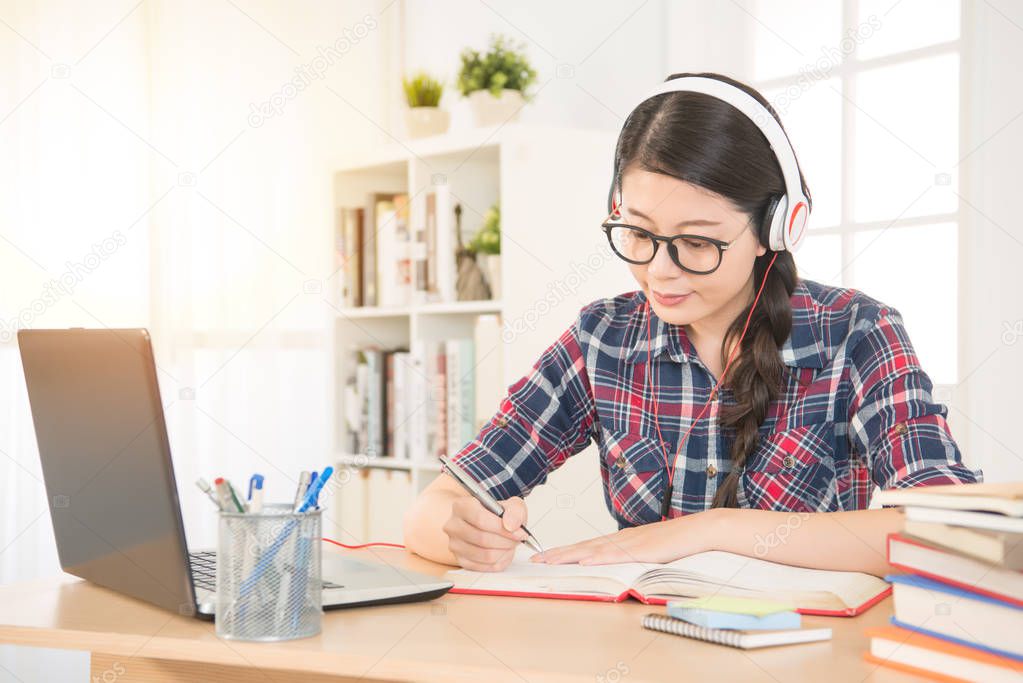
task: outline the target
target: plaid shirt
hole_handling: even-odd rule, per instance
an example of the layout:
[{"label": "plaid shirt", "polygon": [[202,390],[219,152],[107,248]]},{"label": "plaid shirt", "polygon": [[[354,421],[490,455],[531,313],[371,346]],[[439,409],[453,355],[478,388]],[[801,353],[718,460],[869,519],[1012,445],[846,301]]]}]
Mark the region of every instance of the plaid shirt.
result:
[{"label": "plaid shirt", "polygon": [[[947,408],[931,399],[932,383],[919,364],[899,313],[856,290],[829,287],[804,279],[791,297],[794,328],[779,353],[786,368],[782,389],[761,426],[759,444],[747,458],[739,481],[738,500],[740,507],[787,511],[833,511],[867,509],[875,485],[882,488],[979,481],[981,473],[965,467],[946,422]],[[574,454],[596,441],[606,504],[620,528],[659,521],[661,502],[667,483],[666,465],[678,451],[679,439],[703,407],[716,380],[698,356],[681,326],[666,324],[651,309],[651,362],[648,368],[644,293],[638,291],[594,302],[582,309],[576,322],[544,352],[530,373],[511,386],[497,413],[454,458],[498,499],[525,495]],[[723,386],[702,420],[694,428],[675,466],[670,517],[706,510],[731,467],[730,448],[735,433],[718,422],[722,406],[736,403],[730,390]],[[667,459],[653,420],[648,371],[655,373],[660,430],[669,451]]]}]

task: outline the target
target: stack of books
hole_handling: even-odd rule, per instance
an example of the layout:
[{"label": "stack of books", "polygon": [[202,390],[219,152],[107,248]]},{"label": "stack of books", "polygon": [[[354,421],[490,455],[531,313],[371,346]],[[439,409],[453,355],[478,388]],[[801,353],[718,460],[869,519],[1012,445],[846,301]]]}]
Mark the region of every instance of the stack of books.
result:
[{"label": "stack of books", "polygon": [[641,622],[644,628],[689,638],[745,649],[829,640],[832,635],[831,628],[802,629],[801,615],[792,605],[765,600],[716,595],[706,597],[667,602],[667,614],[648,613]]},{"label": "stack of books", "polygon": [[920,674],[959,680],[1023,680],[1023,556],[1023,483],[977,484],[922,487],[881,491],[876,498],[879,504],[905,506],[905,521],[901,532],[889,535],[887,551],[889,564],[908,573],[886,577],[893,583],[894,613],[891,627],[867,630],[871,640],[867,660]]},{"label": "stack of books", "polygon": [[343,399],[346,442],[343,446],[346,453],[418,461],[435,461],[439,455],[453,454],[472,441],[487,420],[497,412],[506,391],[503,381],[503,346],[500,341],[500,321],[497,315],[481,315],[476,318],[472,337],[433,341],[416,341],[407,349],[362,348],[354,352],[353,372],[346,378]]}]

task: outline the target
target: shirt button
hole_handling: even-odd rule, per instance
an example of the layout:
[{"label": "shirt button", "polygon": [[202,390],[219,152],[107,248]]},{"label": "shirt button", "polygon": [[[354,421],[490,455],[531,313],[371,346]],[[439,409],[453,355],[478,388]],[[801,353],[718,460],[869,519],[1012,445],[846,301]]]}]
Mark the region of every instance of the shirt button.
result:
[{"label": "shirt button", "polygon": [[706,469],[706,475],[709,477],[715,477],[717,473],[717,468],[713,465],[709,465]]},{"label": "shirt button", "polygon": [[794,466],[795,462],[794,458],[791,456],[786,456],[783,461],[783,467],[790,468]]},{"label": "shirt button", "polygon": [[620,455],[615,462],[615,466],[621,469],[625,469],[627,465],[627,461],[624,455]]},{"label": "shirt button", "polygon": [[903,422],[900,422],[895,425],[894,429],[896,433],[901,435],[907,433],[908,429],[907,425]]},{"label": "shirt button", "polygon": [[499,428],[503,429],[507,428],[508,424],[506,417],[502,416],[497,419],[496,424]]}]

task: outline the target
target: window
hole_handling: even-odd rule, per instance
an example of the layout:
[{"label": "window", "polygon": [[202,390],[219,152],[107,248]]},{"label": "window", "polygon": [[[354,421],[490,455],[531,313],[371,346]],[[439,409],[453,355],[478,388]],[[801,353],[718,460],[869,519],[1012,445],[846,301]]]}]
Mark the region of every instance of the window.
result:
[{"label": "window", "polygon": [[[848,0],[832,3],[762,0],[746,5],[752,31],[752,81],[778,110],[795,146],[815,203],[810,234],[796,257],[801,276],[828,284],[855,288],[901,311],[920,360],[937,386],[957,383],[958,212],[960,9],[959,0]],[[948,402],[947,385],[936,390],[939,401]]]}]

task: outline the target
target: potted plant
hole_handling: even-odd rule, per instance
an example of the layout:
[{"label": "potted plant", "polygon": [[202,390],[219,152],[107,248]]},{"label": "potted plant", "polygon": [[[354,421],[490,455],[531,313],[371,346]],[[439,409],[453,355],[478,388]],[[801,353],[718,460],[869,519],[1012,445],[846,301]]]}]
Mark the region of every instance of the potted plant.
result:
[{"label": "potted plant", "polygon": [[500,231],[500,210],[499,203],[495,203],[485,214],[483,224],[474,236],[467,248],[475,254],[487,276],[490,286],[492,299],[501,299],[501,280],[500,257],[501,238]]},{"label": "potted plant", "polygon": [[411,138],[418,138],[443,133],[448,129],[450,121],[450,113],[439,108],[439,104],[443,91],[443,84],[422,71],[411,78],[403,78],[403,86],[408,106],[405,115],[408,132]]},{"label": "potted plant", "polygon": [[536,73],[523,53],[524,45],[514,44],[505,36],[491,35],[490,50],[484,55],[470,48],[465,48],[461,54],[461,68],[456,82],[461,93],[469,99],[478,126],[494,126],[516,119],[525,101],[529,99],[525,91],[535,82]]}]

